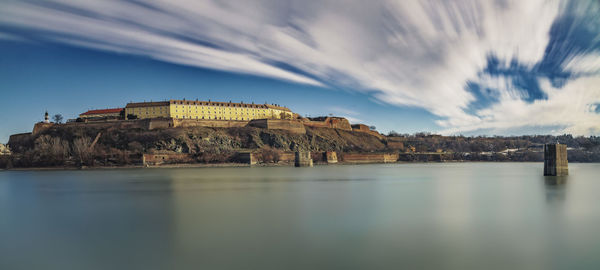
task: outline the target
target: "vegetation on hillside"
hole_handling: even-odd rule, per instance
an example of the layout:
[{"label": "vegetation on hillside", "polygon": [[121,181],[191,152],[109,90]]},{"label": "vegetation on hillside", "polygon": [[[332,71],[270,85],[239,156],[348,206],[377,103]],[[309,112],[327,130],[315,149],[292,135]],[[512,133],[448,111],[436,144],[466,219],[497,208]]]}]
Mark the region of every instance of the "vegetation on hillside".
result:
[{"label": "vegetation on hillside", "polygon": [[240,151],[253,151],[262,162],[278,162],[283,152],[300,150],[313,152],[336,151],[341,154],[345,152],[398,152],[403,153],[401,160],[408,161],[423,161],[419,153],[445,153],[446,159],[455,160],[486,161],[543,161],[543,144],[559,142],[569,147],[569,162],[600,162],[600,137],[574,137],[570,135],[554,136],[481,137],[443,136],[420,133],[413,135],[390,133],[383,140],[366,133],[324,128],[307,128],[306,134],[295,134],[280,130],[270,130],[252,127],[234,128],[209,128],[203,127],[164,129],[150,131],[139,129],[107,129],[85,128],[63,125],[57,125],[38,134],[10,142],[12,155],[0,156],[0,168],[13,167],[82,166],[117,166],[140,163],[142,153],[164,154],[169,153],[187,153],[197,163],[221,163],[234,161],[235,154]]}]

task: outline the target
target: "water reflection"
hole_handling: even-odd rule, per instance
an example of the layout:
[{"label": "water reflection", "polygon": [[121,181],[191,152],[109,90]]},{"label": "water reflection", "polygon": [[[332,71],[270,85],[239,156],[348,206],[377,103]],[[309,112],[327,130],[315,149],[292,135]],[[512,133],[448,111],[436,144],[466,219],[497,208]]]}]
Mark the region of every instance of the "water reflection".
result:
[{"label": "water reflection", "polygon": [[520,163],[451,163],[447,164],[396,164],[349,166],[318,166],[311,168],[276,167],[76,171],[68,172],[0,172],[0,269],[343,269],[553,269],[556,264],[565,269],[581,269],[581,262],[586,262],[589,269],[597,269],[600,264],[600,228],[600,210],[597,193],[600,188],[600,181],[596,181],[600,164],[572,164],[575,173],[568,177],[544,177],[540,175],[540,164]]},{"label": "water reflection", "polygon": [[544,176],[545,189],[546,201],[549,203],[563,203],[566,198],[566,193],[568,185],[568,176]]}]

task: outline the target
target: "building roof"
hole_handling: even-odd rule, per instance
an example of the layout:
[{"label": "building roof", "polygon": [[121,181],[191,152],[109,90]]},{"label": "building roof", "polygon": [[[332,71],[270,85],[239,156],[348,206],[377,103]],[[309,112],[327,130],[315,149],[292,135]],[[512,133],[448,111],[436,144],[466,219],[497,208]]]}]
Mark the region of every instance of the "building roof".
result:
[{"label": "building roof", "polygon": [[79,115],[89,115],[102,114],[119,113],[124,109],[122,108],[112,108],[110,109],[104,109],[94,110],[90,110]]},{"label": "building roof", "polygon": [[128,103],[126,106],[126,108],[146,107],[154,107],[169,106],[170,102],[168,101],[164,101],[160,102],[144,102]]},{"label": "building roof", "polygon": [[227,107],[257,108],[274,109],[291,112],[291,110],[285,107],[281,106],[266,104],[256,104],[225,102],[204,101],[182,100],[168,100],[170,101],[154,102],[146,102],[128,103],[125,108],[144,107],[167,106],[171,104],[192,105],[216,106]]}]

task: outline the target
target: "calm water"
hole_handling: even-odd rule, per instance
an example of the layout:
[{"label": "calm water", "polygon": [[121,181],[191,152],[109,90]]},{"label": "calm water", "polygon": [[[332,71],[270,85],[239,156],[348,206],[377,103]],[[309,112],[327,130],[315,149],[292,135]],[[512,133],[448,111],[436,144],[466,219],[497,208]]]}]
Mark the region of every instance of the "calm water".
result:
[{"label": "calm water", "polygon": [[600,164],[570,164],[570,176],[559,179],[565,184],[556,184],[541,176],[543,164],[539,163],[451,163],[447,164],[400,164],[344,166],[321,166],[313,168],[274,167],[238,168],[135,169],[82,171],[0,171],[0,269],[398,269],[402,268],[491,269],[600,269]]}]

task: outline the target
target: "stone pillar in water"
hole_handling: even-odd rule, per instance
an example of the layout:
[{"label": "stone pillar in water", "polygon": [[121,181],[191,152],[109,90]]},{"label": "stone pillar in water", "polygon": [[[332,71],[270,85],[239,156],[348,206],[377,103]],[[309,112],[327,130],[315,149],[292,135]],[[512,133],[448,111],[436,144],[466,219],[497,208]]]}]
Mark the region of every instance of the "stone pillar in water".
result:
[{"label": "stone pillar in water", "polygon": [[568,175],[567,147],[563,144],[545,144],[544,147],[544,176],[564,176]]},{"label": "stone pillar in water", "polygon": [[298,151],[300,152],[295,152],[295,167],[312,167],[313,165],[313,161],[311,157],[311,152],[302,152]]}]

